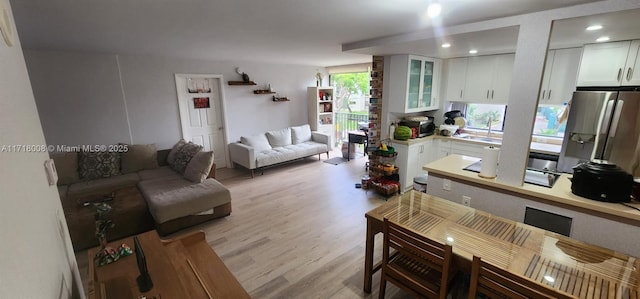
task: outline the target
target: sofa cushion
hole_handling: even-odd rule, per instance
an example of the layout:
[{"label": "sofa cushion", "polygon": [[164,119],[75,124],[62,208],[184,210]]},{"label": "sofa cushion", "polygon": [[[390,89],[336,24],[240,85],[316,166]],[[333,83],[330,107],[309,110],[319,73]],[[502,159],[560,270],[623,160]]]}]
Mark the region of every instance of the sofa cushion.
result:
[{"label": "sofa cushion", "polygon": [[150,180],[163,178],[168,177],[180,177],[182,176],[175,171],[174,171],[171,166],[165,166],[154,169],[146,170],[139,171],[138,174],[140,178],[140,180]]},{"label": "sofa cushion", "polygon": [[148,203],[149,209],[152,215],[157,223],[162,223],[185,216],[193,215],[230,202],[231,198],[230,191],[224,186],[214,179],[207,179],[201,183],[195,184],[182,178],[170,178],[157,180],[141,181],[138,185],[138,187]]},{"label": "sofa cushion", "polygon": [[58,176],[58,185],[65,185],[74,183],[80,181],[80,178],[78,172],[78,152],[60,152],[51,154],[51,157],[54,161],[55,166]]},{"label": "sofa cushion", "polygon": [[157,156],[157,152],[155,144],[135,144],[131,145],[127,145],[128,152],[121,153],[121,171],[123,174],[135,172],[142,170],[158,168]]},{"label": "sofa cushion", "polygon": [[76,196],[92,194],[108,193],[115,190],[130,186],[135,186],[140,180],[140,179],[137,173],[131,173],[112,177],[79,182],[70,185],[67,192],[67,196]]},{"label": "sofa cushion", "polygon": [[183,174],[189,162],[195,154],[202,150],[202,146],[200,145],[189,142],[181,148],[179,152],[177,153],[176,158],[173,165],[173,169],[179,173]]},{"label": "sofa cushion", "polygon": [[266,150],[270,150],[272,148],[265,134],[258,134],[260,135],[247,136],[249,137],[242,136],[241,139],[241,143],[251,147],[253,148],[255,152],[261,152]]},{"label": "sofa cushion", "polygon": [[173,147],[170,151],[167,157],[167,162],[169,165],[173,165],[175,161],[177,153],[178,153],[183,146],[187,144],[186,140],[182,139],[180,139]]},{"label": "sofa cushion", "polygon": [[205,152],[201,151],[196,153],[190,161],[187,166],[184,173],[184,177],[188,180],[196,183],[200,183],[206,179],[209,173],[214,162],[214,153],[211,151]]},{"label": "sofa cushion", "polygon": [[79,155],[79,174],[82,180],[91,180],[120,175],[120,154],[116,152],[100,151],[94,152],[81,152]]},{"label": "sofa cushion", "polygon": [[301,154],[290,148],[284,147],[278,147],[270,150],[263,151],[259,153],[256,153],[256,166],[261,167],[275,164],[292,160],[296,159],[301,157]]},{"label": "sofa cushion", "polygon": [[287,128],[279,130],[271,131],[266,132],[266,135],[270,144],[272,148],[281,147],[292,144],[291,132],[291,128]]},{"label": "sofa cushion", "polygon": [[292,134],[292,144],[299,144],[311,140],[311,130],[309,124],[293,127],[291,128]]}]

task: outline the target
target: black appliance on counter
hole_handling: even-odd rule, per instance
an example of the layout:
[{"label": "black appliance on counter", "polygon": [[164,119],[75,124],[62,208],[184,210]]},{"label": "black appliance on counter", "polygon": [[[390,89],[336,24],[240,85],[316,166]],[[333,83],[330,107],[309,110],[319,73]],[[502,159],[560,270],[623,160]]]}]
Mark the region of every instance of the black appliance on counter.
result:
[{"label": "black appliance on counter", "polygon": [[463,117],[463,115],[461,111],[459,110],[453,110],[445,113],[444,116],[445,117],[444,124],[450,125],[454,125],[455,123],[455,118],[459,117]]},{"label": "black appliance on counter", "polygon": [[412,117],[399,121],[398,126],[407,126],[413,130],[417,131],[417,138],[429,136],[434,134],[435,130],[434,118],[427,116],[423,116],[419,117]]},{"label": "black appliance on counter", "polygon": [[594,200],[608,202],[629,202],[633,189],[634,180],[632,176],[619,167],[614,164],[605,163],[604,161],[596,160],[579,164],[573,168],[573,175],[571,189],[574,194]]}]

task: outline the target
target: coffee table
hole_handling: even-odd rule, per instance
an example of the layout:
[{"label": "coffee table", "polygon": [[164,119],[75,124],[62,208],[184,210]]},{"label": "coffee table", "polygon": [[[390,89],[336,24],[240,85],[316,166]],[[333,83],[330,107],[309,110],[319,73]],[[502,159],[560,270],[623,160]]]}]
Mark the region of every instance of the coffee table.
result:
[{"label": "coffee table", "polygon": [[[114,228],[107,230],[106,235],[108,241],[117,240],[132,235],[154,229],[154,221],[148,210],[147,203],[135,185],[113,191],[114,196],[112,200],[106,202],[114,209],[111,218],[115,226]],[[80,196],[69,196],[62,201],[63,208],[74,250],[80,250],[99,245],[95,234],[95,219],[94,221],[95,208],[91,205],[83,205],[84,202],[97,200],[111,195],[111,191]]]}]

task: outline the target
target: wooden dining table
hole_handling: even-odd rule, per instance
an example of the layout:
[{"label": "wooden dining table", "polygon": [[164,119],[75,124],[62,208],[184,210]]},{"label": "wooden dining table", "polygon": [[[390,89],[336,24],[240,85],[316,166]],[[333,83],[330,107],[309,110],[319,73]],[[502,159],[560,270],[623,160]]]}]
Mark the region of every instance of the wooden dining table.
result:
[{"label": "wooden dining table", "polygon": [[580,298],[640,298],[640,262],[638,258],[587,243],[522,223],[503,218],[437,197],[412,190],[389,200],[384,204],[366,213],[367,224],[365,258],[364,292],[371,293],[372,275],[381,268],[381,263],[373,264],[375,235],[381,232],[384,218],[401,225],[438,242],[451,244],[454,252],[454,266],[464,272],[470,273],[471,263],[474,255],[501,268]]}]

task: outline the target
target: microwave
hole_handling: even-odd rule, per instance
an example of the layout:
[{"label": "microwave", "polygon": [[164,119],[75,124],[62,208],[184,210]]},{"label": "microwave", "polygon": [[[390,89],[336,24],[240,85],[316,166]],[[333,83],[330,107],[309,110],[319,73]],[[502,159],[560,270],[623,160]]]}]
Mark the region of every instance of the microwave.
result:
[{"label": "microwave", "polygon": [[400,126],[406,126],[410,128],[415,128],[417,132],[417,136],[411,138],[419,138],[427,136],[433,135],[435,131],[435,125],[432,117],[427,118],[429,119],[423,120],[402,120],[397,124]]}]

